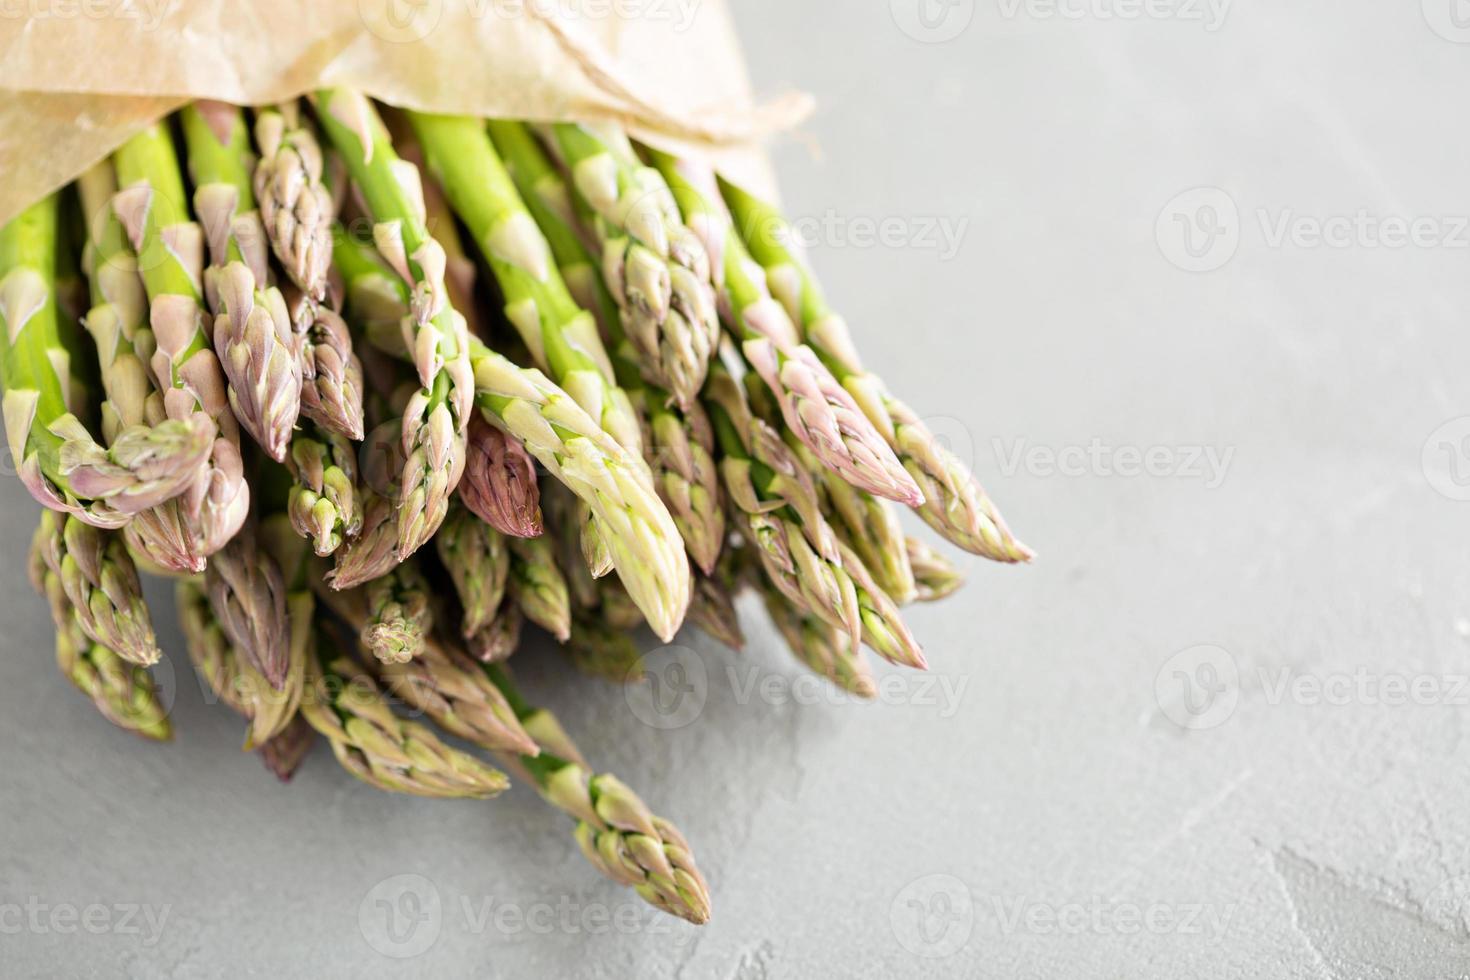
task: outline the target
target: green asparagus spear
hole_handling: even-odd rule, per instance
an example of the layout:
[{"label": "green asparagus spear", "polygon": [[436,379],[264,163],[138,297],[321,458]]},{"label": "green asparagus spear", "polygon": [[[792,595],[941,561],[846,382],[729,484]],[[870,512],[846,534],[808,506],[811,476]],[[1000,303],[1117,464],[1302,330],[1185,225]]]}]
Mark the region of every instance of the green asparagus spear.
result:
[{"label": "green asparagus spear", "polygon": [[426,726],[398,717],[389,705],[380,687],[350,658],[334,650],[325,630],[319,630],[317,656],[308,663],[308,688],[300,710],[307,722],[328,740],[339,763],[358,779],[382,790],[426,797],[487,799],[496,796],[509,786],[505,775],[471,755],[448,746]]},{"label": "green asparagus spear", "polygon": [[150,321],[155,345],[150,366],[163,394],[165,412],[170,419],[191,420],[200,413],[213,421],[216,430],[207,468],[177,508],[157,508],[129,530],[129,540],[156,563],[181,572],[201,572],[205,559],[222,548],[242,526],[250,508],[250,494],[239,449],[238,424],[229,408],[228,388],[219,362],[210,346],[203,300],[204,243],[200,227],[189,219],[174,143],[163,125],[158,123],[130,139],[112,155],[120,189],[112,204],[136,255],[150,303]]},{"label": "green asparagus spear", "polygon": [[450,305],[445,276],[447,260],[443,249],[428,231],[419,171],[396,155],[387,130],[371,103],[359,92],[339,88],[322,90],[316,94],[317,113],[329,138],[342,156],[374,222],[374,245],[411,295],[402,323],[404,343],[417,370],[420,387],[403,416],[402,439],[405,467],[400,489],[399,554],[406,558],[429,540],[447,515],[449,497],[459,482],[465,462],[465,435],[476,394],[466,319]]},{"label": "green asparagus spear", "polygon": [[744,354],[774,396],[789,428],[824,464],[858,489],[915,506],[923,502],[922,493],[878,432],[811,349],[799,343],[797,332],[782,306],[769,295],[761,268],[751,259],[720,200],[712,170],[648,148],[647,153],[668,180],[686,220],[704,238],[711,254],[720,258],[714,277],[723,309]]},{"label": "green asparagus spear", "polygon": [[740,235],[765,271],[772,290],[801,328],[804,338],[884,437],[923,493],[923,503],[915,507],[922,518],[941,535],[968,551],[1004,562],[1029,562],[1034,553],[1014,537],[969,468],[942,445],[914,411],[891,395],[881,380],[863,367],[845,321],[830,307],[810,267],[796,251],[788,222],[776,208],[725,180],[719,186],[734,215]]},{"label": "green asparagus spear", "polygon": [[194,211],[204,229],[210,259],[204,271],[205,297],[214,316],[212,338],[228,383],[229,403],[242,426],[274,460],[283,461],[300,409],[303,380],[293,327],[284,296],[268,282],[268,246],[252,192],[253,157],[243,111],[225,103],[204,100],[185,107],[180,114],[194,192]]},{"label": "green asparagus spear", "polygon": [[[520,368],[477,341],[470,341],[478,406],[487,419],[521,444],[557,479],[588,503],[602,527],[609,553],[621,580],[657,634],[667,641],[676,633],[689,603],[691,576],[682,541],[667,509],[650,487],[640,462],[634,460],[567,395],[537,370]],[[337,263],[348,286],[349,301],[369,319],[382,319],[385,306],[404,302],[400,288],[349,236],[338,236]]]},{"label": "green asparagus spear", "polygon": [[[680,406],[691,406],[700,391],[719,340],[719,322],[710,281],[710,259],[702,243],[682,222],[676,205],[658,171],[641,164],[624,134],[615,128],[556,123],[548,129],[548,140],[567,167],[599,251],[608,287],[618,302],[624,332],[639,352],[647,380],[670,392]],[[495,128],[497,141],[502,138],[503,128]]]},{"label": "green asparagus spear", "polygon": [[573,227],[572,196],[561,176],[529,131],[517,122],[490,122],[491,133],[521,196],[545,236],[561,275],[580,306],[594,314],[604,333],[617,382],[627,391],[645,422],[645,457],[654,476],[656,489],[669,510],[695,565],[707,574],[713,571],[725,537],[724,506],[714,459],[713,436],[702,408],[693,399],[681,408],[670,395],[641,378],[639,352],[624,334],[617,306],[600,275],[597,265]]},{"label": "green asparagus spear", "polygon": [[70,407],[71,362],[79,354],[66,345],[59,322],[56,291],[58,204],[55,196],[41,200],[0,229],[0,376],[5,388],[3,409],[12,456],[22,483],[41,504],[100,527],[122,528],[138,514],[189,491],[199,478],[215,427],[206,419],[187,418],[149,428],[141,425],[124,427],[106,448],[98,443]]},{"label": "green asparagus spear", "polygon": [[612,775],[595,775],[552,713],[532,706],[521,696],[503,667],[485,666],[487,674],[508,699],[521,723],[541,749],[537,757],[503,758],[533,784],[548,803],[572,817],[577,823],[574,835],[586,859],[607,878],[633,888],[649,904],[695,924],[705,924],[712,914],[709,890],[685,838],[672,823],[654,814],[631,789]]},{"label": "green asparagus spear", "polygon": [[743,521],[742,531],[753,545],[773,583],[796,605],[846,633],[854,647],[861,640],[890,662],[921,669],[927,667],[921,650],[907,629],[891,599],[883,593],[855,553],[840,542],[822,514],[812,479],[777,432],[751,411],[740,384],[718,363],[711,375],[705,398],[725,457],[720,465],[726,488]]}]

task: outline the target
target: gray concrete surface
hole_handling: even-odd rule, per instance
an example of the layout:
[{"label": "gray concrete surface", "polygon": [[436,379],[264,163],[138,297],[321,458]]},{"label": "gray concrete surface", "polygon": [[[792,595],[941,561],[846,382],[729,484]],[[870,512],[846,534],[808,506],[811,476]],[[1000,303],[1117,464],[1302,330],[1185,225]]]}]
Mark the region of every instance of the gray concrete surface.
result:
[{"label": "gray concrete surface", "polygon": [[1470,499],[1470,329],[1470,135],[1458,106],[1470,77],[1470,31],[1452,0],[1419,3],[968,0],[847,4],[743,0],[736,13],[760,87],[803,86],[822,100],[805,143],[788,139],[776,153],[789,204],[819,239],[817,260],[872,362],[975,461],[1011,520],[1043,558],[1025,571],[964,562],[972,583],[955,601],[913,611],[936,681],[884,669],[884,704],[831,704],[805,683],[753,609],[743,658],[686,637],[705,669],[692,724],[667,732],[643,724],[649,703],[574,676],[547,648],[521,654],[526,687],[557,709],[594,755],[685,828],[713,885],[716,919],[703,930],[671,926],[586,869],[563,826],[522,789],[489,806],[394,799],[359,787],[319,748],[293,786],[280,789],[238,745],[241,726],[178,671],[174,746],[151,748],[115,734],[50,668],[51,626],[24,584],[21,556],[34,510],[16,481],[2,481],[4,657],[0,657],[0,971],[7,976],[314,976],[804,978],[1445,978],[1470,976],[1470,784],[1466,738]]}]

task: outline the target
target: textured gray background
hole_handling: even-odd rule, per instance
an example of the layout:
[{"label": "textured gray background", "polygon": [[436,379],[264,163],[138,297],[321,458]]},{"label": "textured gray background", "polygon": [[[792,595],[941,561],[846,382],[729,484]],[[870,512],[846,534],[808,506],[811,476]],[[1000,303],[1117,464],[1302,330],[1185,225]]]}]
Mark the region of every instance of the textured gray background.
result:
[{"label": "textured gray background", "polygon": [[[699,932],[638,914],[626,935],[565,926],[557,906],[623,921],[636,902],[586,869],[562,824],[521,788],[493,804],[422,802],[379,795],[351,781],[320,746],[292,787],[280,789],[239,746],[241,725],[180,669],[173,746],[149,747],[115,733],[51,669],[51,625],[24,583],[21,556],[35,510],[15,481],[3,481],[5,657],[0,658],[0,823],[0,969],[8,976],[380,976],[790,978],[817,976],[1464,978],[1470,970],[1470,794],[1466,788],[1467,504],[1454,499],[1470,471],[1466,331],[1470,140],[1458,103],[1470,78],[1470,53],[1450,3],[1241,2],[1229,8],[1156,2],[1132,20],[1129,0],[1071,0],[1067,19],[1045,4],[958,0],[925,25],[905,0],[818,4],[741,0],[736,14],[762,91],[793,83],[821,97],[809,147],[790,140],[777,153],[788,204],[823,228],[817,260],[873,364],[975,459],[998,501],[1043,560],[1023,571],[966,561],[972,584],[955,600],[911,615],[945,689],[893,671],[886,705],[783,704],[769,693],[812,694],[757,616],[748,616],[749,651],[738,660],[691,637],[708,671],[707,699],[695,723],[668,733],[646,727],[620,691],[574,677],[549,649],[522,653],[526,688],[555,707],[594,757],[684,827],[713,886],[716,920]],[[167,907],[161,934],[68,935],[19,923],[25,907],[96,903]],[[1129,477],[1091,460],[1075,475],[1049,474],[1042,457],[1002,472],[1016,443],[1032,449],[1169,447],[1152,474]],[[1274,234],[1343,215],[1356,221],[1338,248]],[[957,255],[925,246],[926,219],[966,225]],[[1234,455],[1219,485],[1191,471],[1192,446]],[[907,245],[862,248],[861,222],[893,218]],[[1209,272],[1185,272],[1179,215],[1194,232]],[[1419,218],[1420,243],[1386,248],[1393,223]],[[180,650],[165,589],[158,591],[165,646]],[[417,930],[388,934],[382,898]],[[1392,704],[1396,684],[1419,684],[1418,704]],[[538,925],[493,916],[505,904]]]}]

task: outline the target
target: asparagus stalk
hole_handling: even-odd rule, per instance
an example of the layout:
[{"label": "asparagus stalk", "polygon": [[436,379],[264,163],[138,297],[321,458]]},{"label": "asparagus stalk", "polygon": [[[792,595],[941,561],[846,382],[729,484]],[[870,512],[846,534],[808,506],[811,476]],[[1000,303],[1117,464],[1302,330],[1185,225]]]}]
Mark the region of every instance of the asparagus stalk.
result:
[{"label": "asparagus stalk", "polygon": [[259,747],[258,752],[264,765],[282,782],[289,782],[315,743],[317,734],[299,713],[292,718],[283,731]]},{"label": "asparagus stalk", "polygon": [[563,487],[551,483],[543,494],[549,523],[548,535],[557,562],[565,578],[573,607],[583,611],[595,610],[602,602],[602,590],[583,554],[582,545],[585,540],[580,522],[582,513],[578,508],[578,499]]},{"label": "asparagus stalk", "polygon": [[[639,356],[622,332],[619,308],[603,278],[600,265],[584,242],[576,213],[578,204],[560,171],[525,124],[504,120],[491,120],[487,123],[491,139],[525,206],[529,210],[546,241],[564,283],[579,307],[593,314],[604,337],[618,382],[627,389],[631,380],[640,377]],[[631,373],[617,362],[618,347],[627,346],[630,351]]]},{"label": "asparagus stalk", "polygon": [[[465,315],[470,334],[485,340],[490,334],[476,295],[479,270],[474,259],[468,254],[452,211],[441,187],[435,180],[423,181],[425,210],[430,224],[446,254],[446,284],[452,304]],[[398,124],[392,131],[394,139],[401,143],[404,156],[423,172],[427,167],[422,150],[406,117],[400,112],[389,121]]]},{"label": "asparagus stalk", "polygon": [[577,613],[573,616],[571,630],[564,648],[576,668],[587,675],[616,684],[629,684],[646,680],[642,652],[629,634],[616,628],[594,614]]},{"label": "asparagus stalk", "polygon": [[696,864],[688,842],[671,822],[654,814],[632,790],[612,775],[595,775],[552,713],[526,703],[503,668],[487,665],[485,671],[510,702],[522,724],[541,749],[536,757],[502,758],[536,787],[545,801],[576,820],[575,837],[584,856],[599,872],[616,882],[633,888],[648,904],[696,924],[706,924],[712,912],[708,887]]},{"label": "asparagus stalk", "polygon": [[379,661],[392,664],[406,663],[421,653],[433,628],[430,586],[414,564],[405,562],[362,588],[367,610],[367,616],[360,633],[361,642]]},{"label": "asparagus stalk", "polygon": [[290,491],[288,511],[294,528],[298,534],[312,542],[315,553],[322,558],[335,553],[347,539],[356,537],[361,532],[363,522],[362,503],[358,487],[357,448],[343,435],[306,422],[292,441],[287,463],[294,481]]},{"label": "asparagus stalk", "polygon": [[[609,633],[632,633],[646,620],[618,580],[594,577],[582,551],[586,537],[577,521],[579,512],[577,499],[563,488],[551,488],[547,498],[553,529],[552,538],[558,562],[566,579],[573,606],[573,630],[568,642],[581,650],[573,652],[574,659],[581,657],[592,673],[615,674],[619,680],[638,662],[639,654],[628,638],[618,640]],[[611,668],[598,668],[596,662],[613,663]],[[578,621],[583,625],[578,638]]]},{"label": "asparagus stalk", "polygon": [[194,483],[178,508],[156,510],[128,539],[162,566],[185,572],[201,572],[205,558],[221,549],[239,530],[249,512],[250,496],[239,448],[238,426],[229,408],[227,387],[219,362],[210,348],[201,294],[204,253],[201,229],[188,219],[182,178],[171,138],[159,123],[133,137],[113,154],[120,190],[112,204],[136,254],[150,303],[150,318],[155,344],[150,367],[163,390],[165,411],[170,419],[188,420],[201,413],[213,421],[216,431],[206,472]]},{"label": "asparagus stalk", "polygon": [[599,596],[599,618],[602,623],[616,631],[630,633],[645,623],[644,617],[619,583],[614,580],[605,579],[597,581]]},{"label": "asparagus stalk", "polygon": [[323,127],[345,161],[374,221],[374,240],[378,250],[404,285],[412,288],[407,315],[403,319],[403,340],[417,370],[421,386],[403,416],[402,444],[406,462],[400,491],[399,554],[406,558],[429,540],[447,515],[449,496],[460,481],[465,461],[465,436],[476,388],[468,347],[469,337],[465,318],[450,305],[445,281],[446,257],[443,248],[430,236],[426,221],[422,188],[417,169],[397,157],[385,126],[368,99],[358,92],[338,88],[319,91],[315,101]]},{"label": "asparagus stalk", "polygon": [[294,101],[256,111],[254,134],[260,157],[253,174],[253,188],[260,207],[260,216],[276,258],[292,282],[314,303],[325,302],[332,256],[331,228],[336,214],[332,198],[323,181],[324,156],[314,131],[303,115],[299,104]]},{"label": "asparagus stalk", "polygon": [[411,706],[425,713],[438,725],[453,735],[490,750],[534,755],[539,751],[502,694],[475,661],[462,652],[430,643],[417,658],[407,663],[382,665],[381,670],[391,689]]},{"label": "asparagus stalk", "polygon": [[571,601],[567,581],[558,565],[551,540],[544,536],[536,538],[508,538],[510,564],[507,590],[527,619],[545,629],[563,643],[570,637],[572,621]]},{"label": "asparagus stalk", "polygon": [[[656,633],[667,641],[676,633],[689,601],[691,577],[682,542],[669,512],[653,491],[639,461],[635,460],[567,395],[537,370],[520,368],[474,339],[470,344],[476,391],[476,403],[486,419],[519,443],[555,477],[588,504],[601,525],[608,550],[618,575]],[[386,303],[402,302],[401,284],[383,276],[379,267],[345,236],[338,238],[337,258],[353,302],[362,304],[379,318]]]},{"label": "asparagus stalk", "polygon": [[505,790],[509,783],[504,775],[469,754],[448,746],[426,726],[396,716],[381,689],[352,659],[331,648],[331,641],[320,630],[316,656],[308,662],[308,689],[300,713],[315,730],[327,738],[339,763],[359,780],[383,790],[433,798],[492,798]]},{"label": "asparagus stalk", "polygon": [[[414,659],[401,662],[374,661],[373,668],[390,689],[411,707],[428,715],[433,721],[448,732],[489,750],[535,755],[539,750],[522,726],[505,697],[474,660],[456,646],[428,638]],[[371,610],[354,595],[328,591],[323,596],[330,608],[361,634],[371,626]]]},{"label": "asparagus stalk", "polygon": [[243,660],[265,677],[275,690],[285,690],[291,670],[291,632],[287,618],[285,577],[276,559],[260,546],[255,525],[249,521],[238,535],[208,560],[205,573],[205,587],[212,611],[224,633]]},{"label": "asparagus stalk", "polygon": [[138,665],[149,666],[161,658],[136,569],[121,539],[110,532],[90,526],[77,518],[44,510],[32,546],[47,568],[60,582],[77,624],[89,640]]},{"label": "asparagus stalk", "polygon": [[916,587],[905,538],[895,509],[887,502],[849,484],[839,475],[825,469],[808,448],[788,432],[787,441],[802,463],[812,475],[817,486],[823,514],[829,519],[839,539],[856,554],[885,593],[901,606],[914,600]]},{"label": "asparagus stalk", "polygon": [[734,214],[742,238],[765,271],[772,290],[801,327],[804,337],[884,437],[921,490],[925,501],[915,509],[933,529],[961,548],[1002,562],[1026,562],[1035,554],[1015,538],[970,469],[942,444],[913,410],[892,395],[878,376],[864,369],[844,319],[830,307],[811,268],[797,252],[788,222],[776,208],[723,179],[719,187]]},{"label": "asparagus stalk", "polygon": [[292,322],[282,292],[268,284],[268,247],[252,192],[253,161],[250,140],[242,109],[221,102],[201,101],[184,108],[180,114],[194,192],[194,210],[204,230],[210,258],[204,272],[205,295],[214,318],[213,341],[228,383],[229,402],[239,422],[274,460],[283,461],[300,410],[302,379]]},{"label": "asparagus stalk", "polygon": [[957,591],[964,583],[963,573],[951,562],[924,542],[914,538],[907,538],[906,548],[916,581],[915,601],[934,602],[945,598]]},{"label": "asparagus stalk", "polygon": [[29,570],[33,586],[48,602],[56,629],[55,653],[58,666],[71,683],[91,699],[99,712],[116,726],[154,741],[166,741],[172,739],[172,729],[165,710],[159,701],[151,676],[142,666],[124,661],[117,653],[87,636],[69,599],[59,575],[50,569],[39,547],[32,546],[29,558]]},{"label": "asparagus stalk", "polygon": [[510,659],[519,645],[524,616],[518,604],[508,598],[501,606],[490,623],[465,640],[470,653],[479,661],[485,663],[497,663]]},{"label": "asparagus stalk", "polygon": [[3,412],[14,464],[25,488],[43,505],[103,528],[121,528],[137,514],[188,491],[197,480],[214,432],[207,419],[188,419],[149,428],[141,425],[124,427],[104,449],[69,408],[72,365],[77,353],[66,346],[58,315],[56,280],[58,220],[58,200],[53,196],[41,200],[0,229],[0,379],[4,385]]},{"label": "asparagus stalk", "polygon": [[[812,452],[788,430],[784,434],[787,443],[811,475],[817,488],[822,512],[832,525],[840,541],[856,553],[882,590],[900,606],[914,601],[916,588],[907,545],[895,507],[889,502],[851,485],[838,474],[824,467]],[[766,421],[778,427],[779,414],[771,403],[769,389],[754,383],[754,376],[746,376],[746,389],[752,405]]]},{"label": "asparagus stalk", "polygon": [[521,443],[510,438],[500,429],[490,424],[477,414],[471,421],[468,438],[466,471],[459,488],[459,497],[467,508],[492,528],[512,537],[535,537],[543,533],[538,484],[532,458]]},{"label": "asparagus stalk", "polygon": [[435,540],[439,555],[454,583],[464,611],[461,625],[463,637],[473,636],[491,624],[504,599],[511,564],[510,551],[504,536],[463,507],[455,507]]},{"label": "asparagus stalk", "polygon": [[340,315],[326,306],[311,300],[303,293],[287,300],[300,348],[299,360],[303,383],[301,394],[301,414],[326,430],[354,441],[361,441],[364,431],[363,405],[364,395],[363,367],[355,352],[349,328]]},{"label": "asparagus stalk", "polygon": [[163,401],[147,366],[156,345],[148,321],[148,298],[123,228],[110,207],[117,190],[114,168],[105,160],[84,173],[77,182],[84,212],[88,215],[88,239],[82,264],[90,285],[92,307],[83,321],[96,346],[105,399],[101,407],[103,439],[110,445],[130,427],[159,424],[166,418]]},{"label": "asparagus stalk", "polygon": [[714,436],[706,413],[697,401],[685,409],[662,403],[653,389],[645,389],[644,399],[649,425],[649,449],[658,489],[684,539],[691,559],[705,575],[711,574],[719,558],[725,536],[725,510],[718,469],[714,460]]},{"label": "asparagus stalk", "polygon": [[363,438],[363,371],[346,324],[337,313],[325,305],[333,252],[332,231],[337,209],[323,176],[323,152],[297,101],[257,111],[255,136],[262,155],[253,176],[262,219],[271,246],[293,286],[284,291],[298,346],[298,360],[302,381],[300,413],[330,432],[358,442]]},{"label": "asparagus stalk", "polygon": [[694,597],[690,607],[689,622],[716,640],[735,651],[743,649],[745,642],[729,587],[724,582],[714,577],[702,575],[696,578]]},{"label": "asparagus stalk", "polygon": [[354,588],[386,574],[399,563],[396,550],[399,509],[391,500],[368,487],[359,487],[362,512],[362,526],[358,536],[348,541],[335,552],[335,567],[325,576],[332,587],[341,590]]},{"label": "asparagus stalk", "polygon": [[645,420],[645,455],[661,498],[667,506],[696,566],[709,575],[724,541],[725,521],[718,472],[713,461],[713,437],[703,411],[696,400],[681,408],[670,395],[641,379],[639,354],[623,332],[616,304],[599,274],[596,264],[572,226],[571,194],[557,169],[523,125],[514,123],[491,122],[491,133],[521,196],[542,231],[569,290],[582,308],[593,313],[606,337],[615,376]]},{"label": "asparagus stalk", "polygon": [[[719,339],[719,320],[710,283],[710,259],[699,239],[681,222],[678,208],[658,172],[641,164],[621,130],[558,123],[549,128],[548,140],[567,167],[580,202],[590,209],[588,224],[601,254],[605,280],[620,308],[624,331],[641,356],[647,380],[669,391],[680,406],[692,405],[702,387]],[[507,127],[492,123],[497,140],[516,136]]]},{"label": "asparagus stalk", "polygon": [[721,201],[712,170],[650,149],[647,153],[668,180],[686,220],[704,240],[716,262],[715,283],[719,293],[722,313],[740,342],[745,357],[772,392],[790,429],[826,466],[859,489],[917,507],[924,501],[923,493],[855,401],[810,348],[800,343],[797,331],[783,307],[769,293],[761,267],[751,258]]},{"label": "asparagus stalk", "polygon": [[[473,117],[410,113],[410,118],[431,171],[435,174],[453,210],[463,220],[497,280],[505,302],[505,316],[517,330],[538,367],[569,393],[594,420],[638,461],[642,461],[641,426],[627,394],[618,386],[592,316],[576,304],[559,274],[548,245],[491,142],[483,122]],[[603,533],[590,513],[584,515],[584,551],[596,577],[613,570]]]},{"label": "asparagus stalk", "polygon": [[752,413],[738,382],[718,364],[709,381],[705,397],[724,456],[720,467],[727,491],[742,519],[742,531],[755,548],[772,582],[796,605],[846,633],[854,646],[863,641],[886,659],[900,665],[923,669],[927,666],[921,650],[904,624],[893,601],[880,590],[856,554],[842,544],[822,515],[812,479],[774,429]]},{"label": "asparagus stalk", "polygon": [[401,559],[398,551],[400,509],[391,482],[394,474],[403,472],[401,446],[397,437],[402,423],[392,418],[378,426],[360,447],[357,493],[357,502],[362,518],[360,530],[334,553],[335,566],[324,576],[334,589],[344,590],[354,588],[386,574],[399,564]]},{"label": "asparagus stalk", "polygon": [[290,600],[289,666],[286,681],[277,689],[243,654],[214,615],[208,595],[196,580],[184,579],[176,584],[176,600],[188,654],[205,685],[225,704],[248,721],[245,750],[261,749],[287,730],[302,703],[306,662],[313,655],[308,646],[312,639],[312,604],[309,594],[294,593]]},{"label": "asparagus stalk", "polygon": [[639,422],[626,394],[617,386],[593,316],[578,306],[561,278],[546,241],[496,151],[482,121],[472,117],[413,113],[409,115],[430,169],[435,174],[453,210],[465,224],[497,280],[504,298],[506,316],[521,336],[536,363],[629,452],[641,459],[641,436]]},{"label": "asparagus stalk", "polygon": [[804,665],[842,690],[866,700],[876,696],[877,688],[865,658],[847,635],[794,603],[769,581],[761,581],[760,591],[770,618],[784,637],[790,649]]}]

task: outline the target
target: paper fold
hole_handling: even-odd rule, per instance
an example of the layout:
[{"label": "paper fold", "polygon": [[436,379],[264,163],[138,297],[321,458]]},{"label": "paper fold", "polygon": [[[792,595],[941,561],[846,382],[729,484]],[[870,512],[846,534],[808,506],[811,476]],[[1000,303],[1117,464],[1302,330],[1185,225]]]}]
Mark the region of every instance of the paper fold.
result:
[{"label": "paper fold", "polygon": [[0,218],[5,221],[33,200],[67,183],[144,126],[194,98],[212,98],[251,106],[287,100],[327,84],[352,86],[394,106],[504,118],[619,122],[638,137],[673,151],[709,154],[723,172],[768,194],[775,190],[760,145],[771,134],[797,125],[810,111],[811,99],[797,92],[756,106],[725,0],[72,0],[31,6],[29,16],[0,19]]}]

